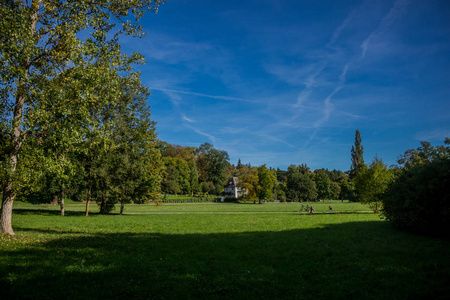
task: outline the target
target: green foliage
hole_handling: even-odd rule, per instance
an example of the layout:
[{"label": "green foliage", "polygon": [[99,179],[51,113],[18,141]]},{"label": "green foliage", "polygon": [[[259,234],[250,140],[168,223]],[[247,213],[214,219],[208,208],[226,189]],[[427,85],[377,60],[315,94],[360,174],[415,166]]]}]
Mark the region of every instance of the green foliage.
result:
[{"label": "green foliage", "polygon": [[191,159],[189,163],[190,173],[190,179],[191,195],[197,194],[200,188],[198,178],[198,172],[197,167],[195,161],[195,159]]},{"label": "green foliage", "polygon": [[411,167],[422,164],[428,163],[437,159],[448,158],[450,157],[450,139],[446,138],[444,142],[446,146],[442,145],[435,147],[430,143],[424,141],[420,142],[421,146],[416,149],[409,149],[399,158],[398,163],[406,168]]},{"label": "green foliage", "polygon": [[258,172],[257,168],[249,168],[248,166],[244,166],[240,169],[241,175],[237,178],[239,178],[238,184],[238,188],[247,191],[241,197],[241,199],[246,200],[254,200],[258,199],[258,189],[259,183]]},{"label": "green foliage", "polygon": [[358,169],[362,163],[363,164],[364,164],[364,160],[363,155],[364,149],[361,143],[361,138],[359,130],[357,129],[355,133],[355,141],[353,147],[352,145],[351,154],[351,161],[352,163],[350,171],[350,178],[353,179],[357,174]]},{"label": "green foliage", "polygon": [[287,174],[287,190],[288,198],[294,201],[312,201],[317,199],[317,190],[316,185],[309,175],[309,168],[305,165],[296,166],[292,165],[288,167]]},{"label": "green foliage", "polygon": [[276,178],[274,174],[271,170],[267,169],[266,165],[263,165],[258,168],[258,180],[257,195],[259,200],[270,200],[272,195],[272,191],[274,186],[276,182]]},{"label": "green foliage", "polygon": [[331,182],[330,185],[330,199],[336,200],[334,199],[339,199],[340,194],[341,190],[341,188],[339,184],[335,182]]},{"label": "green foliage", "polygon": [[393,180],[394,176],[393,172],[387,168],[387,166],[377,157],[375,157],[368,168],[364,165],[359,169],[355,178],[355,190],[360,201],[369,205],[374,212],[378,213],[382,206],[382,199],[384,193],[388,187],[389,183]]},{"label": "green foliage", "polygon": [[[185,147],[177,145],[173,145],[160,141],[157,147],[161,153],[165,161],[164,179],[161,186],[163,192],[170,193],[195,194],[202,190],[204,193],[220,195],[224,189],[223,185],[227,178],[227,171],[230,165],[228,161],[229,157],[226,151],[215,149],[212,144],[206,143],[202,144],[199,148],[191,147]],[[202,187],[199,183],[205,183]]]},{"label": "green foliage", "polygon": [[[43,141],[45,152],[40,156],[45,162],[46,169],[53,175],[62,195],[71,182],[70,177],[79,169],[73,158],[77,152],[76,145],[83,141],[97,142],[96,149],[110,145],[108,134],[99,134],[107,132],[111,124],[108,118],[96,119],[96,113],[106,113],[123,91],[122,77],[133,77],[131,64],[144,62],[142,56],[137,53],[126,55],[122,54],[117,40],[121,34],[139,36],[143,34],[138,22],[145,12],[149,10],[156,12],[157,8],[163,1],[153,0],[108,1],[104,0],[96,1],[95,5],[90,1],[45,1],[36,0],[28,1],[10,0],[1,2],[0,9],[0,107],[2,125],[1,130],[8,129],[6,152],[2,159],[2,173],[4,190],[2,204],[2,216],[0,224],[0,233],[14,234],[11,225],[11,211],[13,202],[18,192],[25,188],[21,179],[32,176],[26,171],[34,169],[23,167],[19,175],[23,157],[27,156],[26,140],[31,137],[46,138],[47,142]],[[85,136],[91,129],[95,134],[95,138]],[[102,189],[108,182],[103,180]],[[88,173],[91,179],[96,174]]]},{"label": "green foliage", "polygon": [[203,194],[206,195],[210,195],[215,194],[216,189],[213,183],[211,182],[202,182],[200,185],[200,189]]},{"label": "green foliage", "polygon": [[448,228],[448,224],[450,217],[450,158],[440,158],[427,163],[416,164],[404,169],[387,190],[383,199],[383,215],[396,226],[400,228],[428,235],[437,235],[450,236]]},{"label": "green foliage", "polygon": [[350,200],[351,201],[355,201],[355,188],[354,181],[347,177],[339,181],[339,185],[341,189],[340,192],[339,198],[342,199]]},{"label": "green foliage", "polygon": [[282,190],[281,189],[277,189],[276,192],[276,198],[274,199],[279,200],[282,202],[286,202],[287,198],[285,192]]},{"label": "green foliage", "polygon": [[211,144],[205,143],[199,147],[199,155],[203,155],[207,159],[206,178],[207,181],[211,181],[215,186],[219,186],[219,189],[223,188],[223,183],[227,180],[227,176],[225,171],[227,166],[229,163],[229,156],[227,152],[222,150],[215,149]]},{"label": "green foliage", "polygon": [[326,173],[322,172],[319,172],[314,174],[312,178],[315,183],[317,190],[317,197],[320,201],[321,200],[329,199],[331,195],[331,190],[330,185],[331,187],[331,182],[329,178]]}]

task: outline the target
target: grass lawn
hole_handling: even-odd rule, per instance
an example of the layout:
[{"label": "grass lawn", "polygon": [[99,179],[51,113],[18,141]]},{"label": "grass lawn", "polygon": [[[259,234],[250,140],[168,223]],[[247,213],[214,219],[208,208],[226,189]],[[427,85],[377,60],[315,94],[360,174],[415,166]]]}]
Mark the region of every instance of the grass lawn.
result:
[{"label": "grass lawn", "polygon": [[[128,215],[113,215],[105,216],[93,214],[86,218],[83,214],[84,206],[77,204],[67,204],[65,217],[58,216],[58,207],[26,204],[16,202],[13,218],[14,237],[0,235],[0,299],[96,299],[100,298],[183,299],[201,298],[214,299],[350,299],[448,299],[450,291],[450,240],[414,235],[396,230],[373,213],[365,213],[367,207],[351,203],[314,203],[316,214],[298,213],[300,204],[200,204],[128,205],[125,209]],[[333,206],[333,213],[329,213],[328,205]],[[99,211],[93,204],[92,211]]]}]

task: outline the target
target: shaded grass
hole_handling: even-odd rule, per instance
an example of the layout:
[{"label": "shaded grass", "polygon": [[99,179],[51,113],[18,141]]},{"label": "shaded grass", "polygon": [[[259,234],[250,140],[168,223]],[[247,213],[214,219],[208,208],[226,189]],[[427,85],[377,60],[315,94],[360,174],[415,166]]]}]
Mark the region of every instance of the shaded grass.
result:
[{"label": "shaded grass", "polygon": [[104,216],[94,215],[87,218],[74,214],[63,217],[51,214],[29,212],[25,214],[14,214],[13,223],[17,237],[0,236],[0,290],[5,299],[49,298],[96,299],[100,298],[189,299],[195,298],[274,299],[361,298],[365,299],[424,298],[445,299],[450,291],[448,284],[450,265],[450,244],[448,240],[418,236],[398,231],[374,214],[319,214],[313,215],[293,213],[279,214],[189,214]]}]

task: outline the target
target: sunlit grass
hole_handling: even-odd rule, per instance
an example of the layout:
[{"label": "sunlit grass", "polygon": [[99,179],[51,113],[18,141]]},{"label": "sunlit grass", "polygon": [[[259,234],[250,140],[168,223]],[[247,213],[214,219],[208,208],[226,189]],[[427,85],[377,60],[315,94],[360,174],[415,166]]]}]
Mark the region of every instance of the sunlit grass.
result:
[{"label": "sunlit grass", "polygon": [[[358,203],[336,201],[328,201],[324,202],[282,203],[275,203],[269,202],[264,204],[242,203],[168,203],[158,205],[152,204],[125,204],[124,213],[148,213],[171,212],[188,212],[192,213],[213,212],[220,212],[224,213],[229,212],[290,212],[295,213],[299,212],[302,207],[309,206],[313,206],[317,214],[318,213],[360,212],[370,212],[369,206]],[[60,208],[54,205],[34,205],[22,202],[15,202],[14,207],[17,210],[43,210],[58,211]],[[85,212],[85,204],[73,202],[65,205],[65,208],[68,213],[73,212]],[[97,204],[90,204],[90,212],[95,213],[99,211]],[[120,207],[117,205],[113,213],[118,213]],[[331,205],[332,210],[328,209]]]}]

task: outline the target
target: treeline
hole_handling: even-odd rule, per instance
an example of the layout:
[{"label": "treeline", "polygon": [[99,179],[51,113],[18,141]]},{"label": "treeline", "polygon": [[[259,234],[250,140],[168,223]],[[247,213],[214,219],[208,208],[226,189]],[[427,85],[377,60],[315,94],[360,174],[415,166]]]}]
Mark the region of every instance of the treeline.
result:
[{"label": "treeline", "polygon": [[270,182],[273,182],[270,194],[261,198],[257,191],[265,187],[258,176],[261,172],[261,168],[266,168],[266,166],[256,167],[250,167],[245,165],[238,164],[234,169],[233,175],[238,177],[239,186],[242,191],[242,200],[279,200],[283,202],[288,201],[313,201],[329,199],[348,199],[347,195],[348,193],[347,188],[348,176],[342,171],[337,170],[317,169],[313,172],[306,164],[296,165],[290,165],[287,170],[273,169],[269,169],[270,177]]},{"label": "treeline", "polygon": [[224,189],[224,184],[230,176],[232,168],[229,162],[229,156],[227,152],[223,150],[219,150],[209,143],[205,143],[197,147],[185,147],[177,145],[172,145],[165,142],[160,142],[157,147],[161,153],[164,167],[162,174],[162,180],[160,190],[162,194],[183,195],[220,195]]}]

